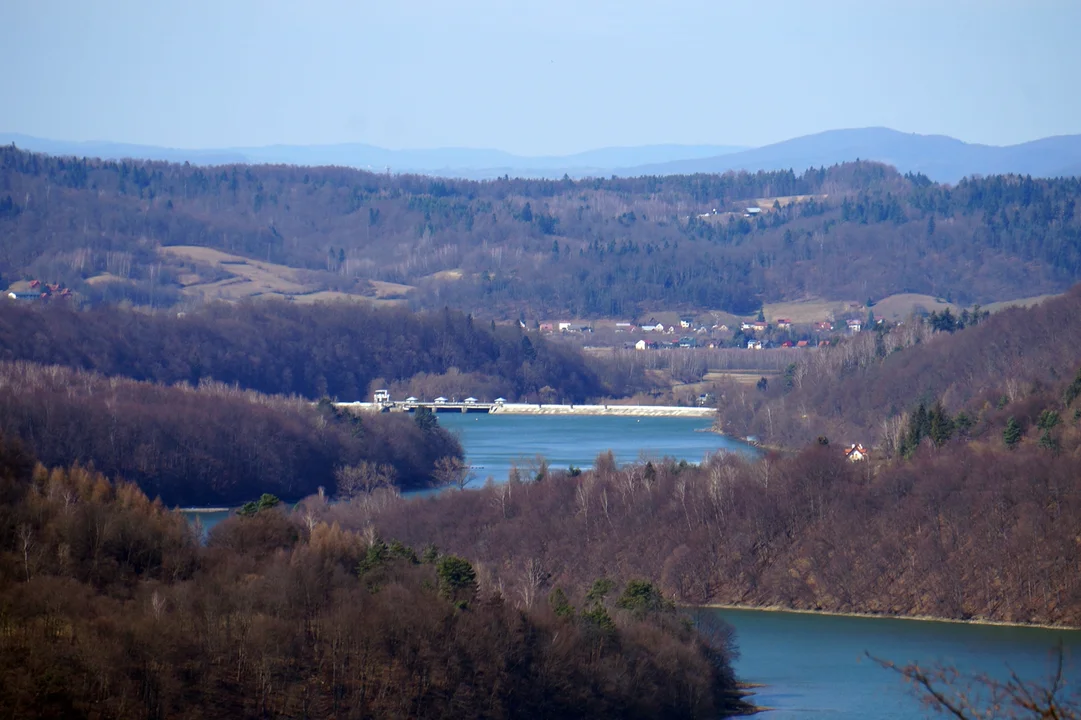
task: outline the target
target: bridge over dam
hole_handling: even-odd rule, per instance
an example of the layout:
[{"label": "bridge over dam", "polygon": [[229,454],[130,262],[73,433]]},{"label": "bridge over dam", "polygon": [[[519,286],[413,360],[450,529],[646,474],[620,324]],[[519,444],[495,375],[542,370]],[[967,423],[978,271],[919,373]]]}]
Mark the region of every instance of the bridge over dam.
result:
[{"label": "bridge over dam", "polygon": [[355,412],[414,412],[420,407],[425,407],[436,413],[472,413],[520,415],[581,416],[674,417],[714,418],[716,411],[710,407],[696,407],[610,404],[605,405],[549,404],[466,401],[460,402],[442,401],[393,401],[384,399],[376,402],[335,403],[337,407]]}]

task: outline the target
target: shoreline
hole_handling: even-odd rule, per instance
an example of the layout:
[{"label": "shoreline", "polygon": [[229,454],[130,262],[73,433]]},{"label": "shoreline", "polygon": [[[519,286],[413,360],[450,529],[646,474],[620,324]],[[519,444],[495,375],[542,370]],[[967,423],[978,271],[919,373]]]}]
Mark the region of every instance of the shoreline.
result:
[{"label": "shoreline", "polygon": [[367,402],[335,403],[338,407],[366,412],[410,412],[417,407],[426,406],[438,415],[446,413],[501,415],[595,416],[650,417],[677,417],[711,419],[716,416],[716,409],[711,407],[603,404],[555,404],[509,403],[494,404],[486,403],[469,404],[459,403],[436,404],[420,402],[408,405],[398,403],[388,406]]},{"label": "shoreline", "polygon": [[831,611],[822,610],[797,609],[781,606],[757,606],[737,604],[710,603],[702,605],[689,605],[685,607],[697,607],[724,610],[752,611],[855,618],[863,619],[898,620],[921,622],[933,622],[966,625],[1067,631],[1072,632],[1081,632],[1081,626],[1055,625],[1040,623],[1029,623],[976,619],[969,620],[922,615],[896,615],[880,613]]}]

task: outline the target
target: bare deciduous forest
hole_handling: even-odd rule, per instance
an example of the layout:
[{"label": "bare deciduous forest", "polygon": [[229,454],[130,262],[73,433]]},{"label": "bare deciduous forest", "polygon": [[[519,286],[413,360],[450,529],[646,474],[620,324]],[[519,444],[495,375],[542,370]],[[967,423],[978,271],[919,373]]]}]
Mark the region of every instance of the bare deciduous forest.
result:
[{"label": "bare deciduous forest", "polygon": [[476,570],[463,558],[410,548],[281,511],[265,497],[258,512],[222,523],[202,548],[184,518],[151,501],[133,485],[109,483],[103,476],[80,468],[46,470],[9,441],[0,444],[0,718],[43,717],[270,717],[625,717],[632,718],[720,716],[747,707],[736,693],[725,626],[698,633],[649,584],[621,584],[598,596],[587,613],[572,613],[561,602],[520,603],[478,585]]},{"label": "bare deciduous forest", "polygon": [[797,448],[824,435],[837,442],[873,444],[888,455],[899,452],[911,417],[922,404],[928,410],[938,403],[950,414],[951,424],[963,412],[957,436],[981,435],[987,427],[996,428],[1012,413],[1028,427],[1036,424],[1043,410],[1056,410],[1060,400],[1049,390],[1073,378],[1081,364],[1081,285],[1060,297],[1052,298],[1031,309],[1014,308],[996,314],[976,325],[955,332],[935,331],[931,324],[914,317],[892,328],[860,333],[834,346],[804,354],[763,391],[752,387],[730,386],[719,399],[719,427],[738,436],[755,435],[768,444]]},{"label": "bare deciduous forest", "polygon": [[520,329],[477,322],[470,316],[451,310],[417,314],[401,308],[371,308],[343,302],[306,306],[277,301],[236,303],[212,303],[179,316],[173,313],[147,313],[108,306],[81,311],[65,305],[9,304],[0,313],[0,358],[59,365],[168,384],[211,380],[270,394],[298,395],[314,399],[327,396],[346,402],[371,399],[369,390],[398,382],[407,397],[414,381],[440,390],[431,399],[468,377],[468,393],[490,400],[500,397],[537,401],[542,389],[555,400],[577,402],[600,395],[621,395],[646,385],[641,373],[608,372],[603,363],[588,364],[579,351]]},{"label": "bare deciduous forest", "polygon": [[198,387],[164,386],[53,366],[0,362],[0,431],[22,442],[50,466],[89,464],[111,478],[124,478],[171,505],[235,505],[267,491],[295,501],[322,486],[331,494],[336,490],[335,470],[362,462],[385,464],[394,468],[396,484],[404,488],[428,488],[438,459],[462,456],[458,439],[437,425],[423,429],[406,414],[367,414],[362,418],[338,411],[324,403],[318,408],[301,398],[263,395],[208,381]]},{"label": "bare deciduous forest", "polygon": [[[388,281],[416,288],[407,297],[414,306],[438,309],[448,305],[489,317],[517,318],[519,314],[630,317],[656,307],[754,312],[762,302],[809,297],[860,298],[912,292],[949,297],[965,305],[1059,291],[1081,279],[1081,217],[1076,211],[1079,180],[994,176],[944,186],[873,163],[853,163],[796,174],[790,171],[618,179],[461,181],[408,175],[389,176],[348,169],[265,166],[192,167],[156,162],[107,162],[30,154],[10,146],[0,149],[0,275],[8,282],[25,277],[65,283],[90,301],[130,299],[138,304],[166,306],[182,301],[181,278],[194,274],[209,283],[221,278],[221,269],[162,255],[162,246],[198,246],[306,270],[311,288],[372,295],[371,281]],[[757,216],[745,217],[748,205],[761,209]]]}]

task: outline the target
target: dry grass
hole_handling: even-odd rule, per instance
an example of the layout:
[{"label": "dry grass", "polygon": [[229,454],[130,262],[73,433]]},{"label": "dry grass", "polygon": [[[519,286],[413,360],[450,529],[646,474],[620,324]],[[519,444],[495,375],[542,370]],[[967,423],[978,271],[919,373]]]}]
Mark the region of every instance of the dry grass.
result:
[{"label": "dry grass", "polygon": [[319,291],[305,294],[289,296],[294,302],[304,304],[312,304],[322,302],[334,302],[347,301],[372,304],[384,306],[406,305],[407,301],[401,298],[393,299],[384,299],[337,291]]},{"label": "dry grass", "polygon": [[1061,294],[1048,294],[992,303],[981,308],[993,313],[1012,307],[1019,307],[1026,308],[1031,307],[1051,298],[1057,297]]},{"label": "dry grass", "polygon": [[111,273],[103,273],[86,279],[86,283],[90,285],[95,286],[118,282],[125,283],[133,282],[130,279],[121,277]]},{"label": "dry grass", "polygon": [[370,284],[375,291],[375,297],[379,299],[401,299],[410,292],[416,289],[411,285],[372,280]]},{"label": "dry grass", "polygon": [[[919,308],[928,312],[942,312],[948,308],[954,314],[959,313],[962,307],[928,295],[907,293],[889,296],[880,300],[872,309],[876,317],[892,321],[904,320]],[[868,312],[865,307],[863,313]]]},{"label": "dry grass", "polygon": [[422,279],[430,280],[449,281],[456,281],[461,279],[464,275],[463,271],[459,269],[450,269],[436,272],[426,276]]},{"label": "dry grass", "polygon": [[810,200],[823,200],[829,196],[825,194],[819,195],[805,195],[783,196],[760,198],[754,200],[747,203],[748,207],[756,205],[763,210],[767,210],[772,209],[775,203],[779,204],[782,208],[792,204],[806,202]]},{"label": "dry grass", "polygon": [[370,282],[375,296],[324,290],[305,282],[303,271],[286,266],[234,255],[210,248],[191,246],[171,246],[159,248],[165,257],[207,266],[229,273],[232,277],[205,283],[197,273],[187,272],[178,278],[185,295],[211,300],[217,299],[233,301],[253,297],[287,297],[303,303],[328,302],[345,300],[381,304],[400,304],[403,296],[413,290],[413,286],[377,281]]},{"label": "dry grass", "polygon": [[904,320],[918,309],[941,312],[948,308],[954,313],[960,312],[960,307],[929,295],[910,293],[904,293],[886,297],[879,301],[871,308],[867,308],[864,302],[848,300],[834,300],[812,299],[799,301],[765,304],[764,311],[768,322],[775,322],[777,318],[786,318],[795,323],[809,323],[840,318],[845,315],[859,315],[865,317],[869,310],[874,312],[875,317],[892,321]]},{"label": "dry grass", "polygon": [[769,303],[764,306],[764,314],[768,322],[774,322],[779,318],[785,318],[790,320],[794,323],[810,323],[826,320],[832,317],[838,317],[847,312],[853,304],[860,305],[851,301],[826,300],[818,299],[806,299],[806,300],[776,303]]}]

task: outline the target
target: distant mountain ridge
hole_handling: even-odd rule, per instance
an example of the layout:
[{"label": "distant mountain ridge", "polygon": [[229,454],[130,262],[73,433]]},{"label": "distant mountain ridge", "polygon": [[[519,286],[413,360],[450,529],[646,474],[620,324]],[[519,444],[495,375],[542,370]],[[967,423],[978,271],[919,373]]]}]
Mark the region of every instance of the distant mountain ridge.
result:
[{"label": "distant mountain ridge", "polygon": [[576,178],[598,175],[608,176],[616,170],[646,164],[710,158],[747,149],[740,146],[661,144],[633,147],[608,147],[568,155],[550,156],[521,156],[493,149],[449,148],[392,150],[361,143],[301,146],[283,145],[213,149],[182,149],[124,143],[59,141],[12,133],[0,133],[0,144],[53,155],[70,155],[114,160],[131,158],[206,165],[221,164],[282,164],[306,166],[343,166],[379,172],[389,169],[396,173],[406,172],[472,179],[487,179],[505,176],[561,178],[565,173]]},{"label": "distant mountain ridge", "polygon": [[895,167],[901,172],[923,173],[936,182],[955,183],[965,176],[1005,174],[1011,173],[1039,177],[1075,176],[1081,173],[1081,135],[1056,136],[1011,146],[993,146],[967,143],[947,136],[904,133],[886,127],[826,131],[758,148],[711,158],[693,159],[645,165],[627,170],[625,174],[640,176],[706,173],[721,173],[731,170],[777,170],[792,169],[798,172],[813,167],[826,167],[859,159],[882,162]]},{"label": "distant mountain ridge", "polygon": [[996,146],[968,143],[944,135],[922,135],[878,127],[872,128],[831,130],[752,149],[735,146],[662,144],[633,147],[610,147],[562,156],[523,156],[492,149],[450,148],[392,150],[361,143],[304,146],[288,145],[192,150],[107,142],[74,142],[49,140],[18,134],[0,133],[0,144],[51,154],[119,159],[134,158],[204,165],[225,164],[282,164],[306,166],[343,166],[379,172],[412,173],[478,180],[502,177],[543,178],[666,175],[790,169],[798,173],[813,167],[827,167],[859,159],[887,163],[902,172],[923,173],[936,182],[955,183],[965,176],[1007,174],[1056,177],[1081,175],[1081,135],[1056,136],[1010,146]]}]

